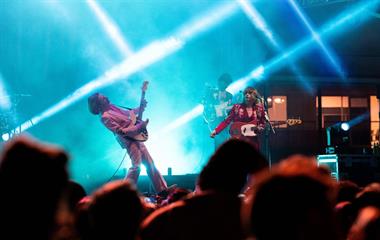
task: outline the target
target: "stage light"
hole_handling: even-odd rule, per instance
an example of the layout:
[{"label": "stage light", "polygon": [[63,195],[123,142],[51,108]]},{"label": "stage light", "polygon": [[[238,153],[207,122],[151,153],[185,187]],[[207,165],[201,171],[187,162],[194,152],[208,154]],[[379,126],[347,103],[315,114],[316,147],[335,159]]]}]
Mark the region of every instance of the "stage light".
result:
[{"label": "stage light", "polygon": [[279,45],[275,39],[274,40],[273,34],[258,11],[256,10],[252,4],[251,4],[246,0],[236,0],[244,12],[255,26],[257,26],[255,27],[264,33],[264,34],[267,38],[275,48],[279,48]]},{"label": "stage light", "polygon": [[[277,52],[283,52],[284,50],[283,45],[279,39],[279,38],[274,35],[270,28],[266,23],[264,19],[251,3],[247,0],[236,0],[246,15],[257,29],[264,33],[264,35],[269,41],[273,47]],[[288,59],[290,68],[295,74],[307,92],[312,93],[313,91],[311,86],[309,82],[305,78],[300,70],[294,63],[292,59]]]},{"label": "stage light", "polygon": [[123,36],[119,28],[111,19],[101,7],[95,0],[87,0],[86,2],[94,13],[99,21],[100,21],[101,25],[105,31],[125,57],[132,55],[133,53],[132,49],[128,43]]},{"label": "stage light", "polygon": [[4,141],[8,141],[10,139],[10,135],[8,133],[4,133],[3,135],[2,133],[2,140]]},{"label": "stage light", "polygon": [[274,101],[276,104],[280,104],[284,102],[284,99],[278,97],[274,99]]},{"label": "stage light", "polygon": [[247,75],[237,80],[229,85],[226,89],[229,92],[234,95],[238,93],[238,92],[246,87],[252,80],[259,81],[263,78],[263,75],[265,71],[265,68],[261,65],[252,71]]},{"label": "stage light", "polygon": [[306,26],[307,28],[310,32],[313,38],[317,43],[325,54],[330,62],[332,64],[340,78],[345,79],[346,77],[344,72],[342,68],[338,62],[338,60],[331,50],[328,49],[328,48],[322,40],[322,37],[316,32],[314,30],[310,22],[307,18],[302,12],[297,3],[293,0],[288,0],[288,1],[292,7],[301,19]]},{"label": "stage light", "polygon": [[225,19],[231,16],[236,13],[238,8],[237,4],[231,1],[228,1],[216,7],[195,18],[191,21],[183,25],[172,34],[183,41],[188,41],[197,36],[201,33],[215,26],[220,23]]},{"label": "stage light", "polygon": [[203,105],[199,104],[191,110],[184,114],[183,115],[164,127],[159,133],[155,134],[154,135],[154,136],[158,136],[168,132],[190,121],[201,114],[202,114],[204,108]]},{"label": "stage light", "polygon": [[347,124],[351,127],[353,127],[360,123],[369,118],[370,115],[369,112],[366,112],[350,120]]},{"label": "stage light", "polygon": [[344,122],[340,124],[340,128],[344,131],[348,131],[350,129],[350,125],[346,122]]},{"label": "stage light", "polygon": [[[307,48],[315,41],[313,37],[309,37],[292,47],[287,51],[283,54],[273,59],[266,64],[265,65],[261,65],[253,70],[251,73],[246,76],[239,79],[231,84],[226,90],[234,94],[238,93],[242,89],[249,84],[252,79],[258,80],[263,78],[264,70],[269,76],[269,72],[280,68],[284,64],[285,60],[292,56],[294,58],[299,57],[306,52]],[[370,0],[363,3],[362,2],[358,4],[346,11],[345,11],[336,18],[335,18],[324,26],[320,32],[321,37],[334,35],[332,31],[339,27],[344,27],[348,25],[349,21],[362,16],[368,11],[372,8],[376,7],[380,0]],[[187,122],[181,121],[181,125]],[[173,123],[169,123],[170,126]],[[176,126],[179,127],[178,123]],[[177,118],[180,119],[181,117]]]},{"label": "stage light", "polygon": [[[352,22],[350,21],[356,20],[356,24],[362,23],[370,17],[369,12],[379,4],[380,0],[368,0],[370,1],[360,2],[354,6],[345,11],[337,17],[330,21],[321,28],[317,34],[320,37],[327,38],[342,32],[350,27]],[[300,42],[291,48],[283,54],[271,60],[271,61],[264,65],[266,72],[270,72],[280,68],[284,64],[286,59],[290,57],[294,59],[297,59],[308,51],[315,40],[315,35]],[[360,22],[358,17],[361,17]]]},{"label": "stage light", "polygon": [[3,79],[2,75],[0,73],[0,108],[5,110],[9,110],[11,107],[11,103],[10,98],[6,90],[6,88]]},{"label": "stage light", "polygon": [[[135,53],[119,64],[113,67],[102,75],[78,89],[59,102],[38,115],[27,121],[19,126],[19,133],[24,131],[68,107],[89,94],[94,92],[99,89],[110,85],[135,73],[172,54],[180,49],[190,40],[196,36],[214,27],[219,23],[231,16],[237,11],[237,5],[233,2],[227,2],[217,6],[197,17],[193,18],[190,22],[183,25],[174,31],[173,35],[163,39],[156,40],[152,42],[139,51]],[[28,122],[33,122],[32,125]]]}]

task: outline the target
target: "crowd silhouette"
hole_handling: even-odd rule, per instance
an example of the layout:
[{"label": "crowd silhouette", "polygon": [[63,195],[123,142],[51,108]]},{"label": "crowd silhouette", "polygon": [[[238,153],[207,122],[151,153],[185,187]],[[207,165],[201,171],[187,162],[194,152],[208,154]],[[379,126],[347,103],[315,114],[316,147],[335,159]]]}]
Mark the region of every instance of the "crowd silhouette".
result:
[{"label": "crowd silhouette", "polygon": [[145,240],[196,239],[273,240],[283,239],[302,240],[367,240],[380,239],[380,184],[375,182],[365,186],[361,186],[349,180],[338,181],[331,176],[329,169],[318,165],[314,157],[302,155],[292,155],[269,168],[267,161],[251,143],[240,140],[231,139],[219,146],[201,171],[193,189],[173,188],[166,198],[156,202],[146,201],[146,197],[139,192],[134,183],[127,179],[108,182],[91,193],[87,193],[81,184],[72,180],[67,169],[70,158],[70,154],[58,146],[25,135],[16,137],[5,143],[0,160],[0,239],[98,240],[103,239]]}]

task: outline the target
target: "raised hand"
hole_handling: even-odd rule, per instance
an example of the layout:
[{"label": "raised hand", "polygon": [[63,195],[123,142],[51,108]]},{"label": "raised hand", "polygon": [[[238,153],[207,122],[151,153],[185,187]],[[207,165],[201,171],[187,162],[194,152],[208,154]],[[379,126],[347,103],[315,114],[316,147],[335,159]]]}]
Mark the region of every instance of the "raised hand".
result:
[{"label": "raised hand", "polygon": [[149,119],[144,120],[146,121],[141,121],[140,129],[141,128],[146,128],[147,124],[149,123]]}]

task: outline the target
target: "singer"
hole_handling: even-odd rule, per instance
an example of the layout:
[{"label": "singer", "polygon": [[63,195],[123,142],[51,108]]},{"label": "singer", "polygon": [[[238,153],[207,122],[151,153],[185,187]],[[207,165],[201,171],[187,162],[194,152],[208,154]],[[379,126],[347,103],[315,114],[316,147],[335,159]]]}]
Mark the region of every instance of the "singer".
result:
[{"label": "singer", "polygon": [[230,129],[230,135],[232,138],[236,138],[248,141],[253,144],[256,149],[260,151],[260,144],[258,136],[265,130],[266,116],[264,104],[258,92],[255,88],[251,87],[247,87],[244,91],[244,99],[242,103],[238,104],[234,104],[228,115],[211,133],[210,137],[214,138],[218,134],[224,129],[231,124]]}]

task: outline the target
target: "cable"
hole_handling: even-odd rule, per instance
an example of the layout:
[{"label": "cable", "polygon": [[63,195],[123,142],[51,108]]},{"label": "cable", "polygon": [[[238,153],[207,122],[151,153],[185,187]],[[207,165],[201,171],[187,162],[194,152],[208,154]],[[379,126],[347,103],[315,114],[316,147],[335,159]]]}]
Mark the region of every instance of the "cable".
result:
[{"label": "cable", "polygon": [[119,170],[121,166],[124,161],[127,154],[127,151],[126,151],[118,167],[114,173],[107,181],[107,183],[111,181],[112,179],[116,174]]}]

